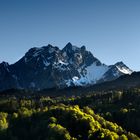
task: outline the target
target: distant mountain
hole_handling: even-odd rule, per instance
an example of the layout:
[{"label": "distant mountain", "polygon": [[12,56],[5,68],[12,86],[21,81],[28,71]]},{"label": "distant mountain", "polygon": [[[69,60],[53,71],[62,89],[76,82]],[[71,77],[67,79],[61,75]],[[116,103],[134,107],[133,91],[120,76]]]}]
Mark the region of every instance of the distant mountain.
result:
[{"label": "distant mountain", "polygon": [[116,79],[122,75],[127,74],[131,74],[133,71],[129,68],[122,62],[119,62],[114,65],[112,65],[108,66],[102,63],[95,57],[93,55],[90,51],[87,51],[85,46],[79,47],[75,46],[70,43],[68,43],[61,51],[58,47],[50,45],[39,48],[35,47],[30,49],[21,59],[14,64],[10,65],[6,62],[2,62],[0,65],[0,90],[4,90],[13,88],[20,89],[33,89],[38,90],[54,88],[62,88],[76,86],[86,86],[113,80]]},{"label": "distant mountain", "polygon": [[140,88],[140,72],[134,72],[130,75],[128,75],[128,74],[120,76],[119,78],[115,80],[102,83],[94,85],[91,87],[89,87],[93,90],[101,91],[104,90],[114,90],[129,89],[136,88]]}]

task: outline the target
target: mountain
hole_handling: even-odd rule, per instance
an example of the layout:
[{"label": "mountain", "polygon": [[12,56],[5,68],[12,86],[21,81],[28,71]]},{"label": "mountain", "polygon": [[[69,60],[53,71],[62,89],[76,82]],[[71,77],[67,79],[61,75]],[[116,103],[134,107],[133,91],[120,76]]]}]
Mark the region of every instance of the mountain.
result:
[{"label": "mountain", "polygon": [[74,86],[87,86],[95,84],[113,80],[116,79],[122,75],[127,74],[131,74],[133,71],[126,66],[123,62],[119,62],[113,65],[108,66],[102,63],[95,57],[93,55],[90,51],[87,51],[85,46],[79,47],[75,46],[70,43],[68,43],[62,50],[55,46],[50,45],[44,46],[40,48],[35,47],[30,49],[20,60],[15,63],[11,65],[3,61],[0,65],[0,90],[4,90],[13,88],[22,89],[33,89],[37,90],[55,88],[62,88]]},{"label": "mountain", "polygon": [[128,74],[120,76],[120,77],[112,81],[110,81],[94,85],[90,87],[92,90],[96,90],[100,91],[105,90],[118,90],[127,89],[140,88],[140,72],[134,72],[130,75]]}]

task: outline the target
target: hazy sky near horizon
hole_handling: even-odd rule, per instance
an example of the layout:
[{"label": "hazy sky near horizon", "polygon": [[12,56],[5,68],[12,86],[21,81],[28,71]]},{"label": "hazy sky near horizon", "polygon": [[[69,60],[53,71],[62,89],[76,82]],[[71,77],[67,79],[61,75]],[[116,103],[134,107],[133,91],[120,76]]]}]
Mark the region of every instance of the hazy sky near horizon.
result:
[{"label": "hazy sky near horizon", "polygon": [[140,71],[140,62],[139,64],[140,56],[140,0],[0,0],[0,61],[7,61],[10,63],[14,63],[26,53],[29,48],[34,47],[39,47],[51,44],[62,48],[69,42],[79,47],[85,45],[93,54],[95,56],[101,61],[106,64],[113,64],[119,61],[123,61],[127,65],[134,70]]}]

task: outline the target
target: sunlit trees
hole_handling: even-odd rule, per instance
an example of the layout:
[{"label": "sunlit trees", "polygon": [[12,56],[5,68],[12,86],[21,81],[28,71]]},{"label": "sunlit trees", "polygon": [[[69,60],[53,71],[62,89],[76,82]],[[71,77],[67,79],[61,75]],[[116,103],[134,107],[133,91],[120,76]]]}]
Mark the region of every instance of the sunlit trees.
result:
[{"label": "sunlit trees", "polygon": [[62,126],[61,125],[52,123],[53,124],[49,124],[48,126],[49,130],[48,131],[48,135],[47,139],[50,140],[70,140],[71,138],[70,134],[68,134],[70,133],[66,130],[67,129]]},{"label": "sunlit trees", "polygon": [[4,130],[8,128],[8,124],[7,119],[8,114],[3,112],[0,112],[0,131]]},{"label": "sunlit trees", "polygon": [[[128,92],[124,93],[119,91],[99,94],[91,94],[86,96],[70,97],[58,97],[54,98],[48,97],[38,97],[34,99],[24,97],[23,99],[19,98],[0,99],[0,140],[36,140],[140,140],[138,136],[125,130],[124,128],[130,129],[130,131],[133,130],[133,132],[139,132],[140,118],[139,120],[140,112],[139,104],[140,94],[137,89],[134,95],[131,91],[128,96]],[[125,127],[121,127],[121,124],[125,124]]]},{"label": "sunlit trees", "polygon": [[18,114],[22,117],[30,117],[32,115],[33,111],[28,109],[29,108],[23,107],[22,107],[18,110]]}]

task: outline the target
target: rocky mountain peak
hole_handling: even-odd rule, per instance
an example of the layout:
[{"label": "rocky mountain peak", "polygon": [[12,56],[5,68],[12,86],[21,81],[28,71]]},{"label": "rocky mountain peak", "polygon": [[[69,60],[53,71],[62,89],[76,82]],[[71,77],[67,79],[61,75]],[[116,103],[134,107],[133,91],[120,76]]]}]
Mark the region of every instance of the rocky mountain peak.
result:
[{"label": "rocky mountain peak", "polygon": [[86,46],[82,46],[81,49],[81,51],[86,51]]},{"label": "rocky mountain peak", "polygon": [[121,61],[119,62],[118,62],[113,66],[116,66],[117,69],[123,73],[128,74],[130,74],[134,71],[132,70],[128,67]]},{"label": "rocky mountain peak", "polygon": [[69,42],[67,45],[66,43],[66,45],[62,50],[63,52],[72,53],[76,51],[79,51],[81,49],[79,48],[78,47],[73,45]]},{"label": "rocky mountain peak", "polygon": [[4,62],[0,63],[0,67],[8,67],[9,66],[8,62],[2,61]]},{"label": "rocky mountain peak", "polygon": [[0,63],[0,71],[3,71],[10,72],[9,69],[9,64],[8,63],[3,61],[4,62]]},{"label": "rocky mountain peak", "polygon": [[63,88],[71,86],[85,86],[95,84],[101,82],[113,80],[124,74],[131,74],[132,72],[123,62],[119,62],[114,65],[108,66],[104,64],[103,64],[95,57],[93,55],[90,51],[87,51],[85,46],[79,47],[73,45],[69,42],[62,50],[57,47],[50,44],[47,45],[40,48],[38,47],[31,48],[19,61],[14,64],[10,65],[8,63],[4,62],[0,64],[0,80],[4,83],[0,83],[0,90],[11,88],[17,88],[19,87],[25,89],[40,89],[57,88],[55,87]]},{"label": "rocky mountain peak", "polygon": [[127,66],[121,61],[114,64],[116,66]]}]

